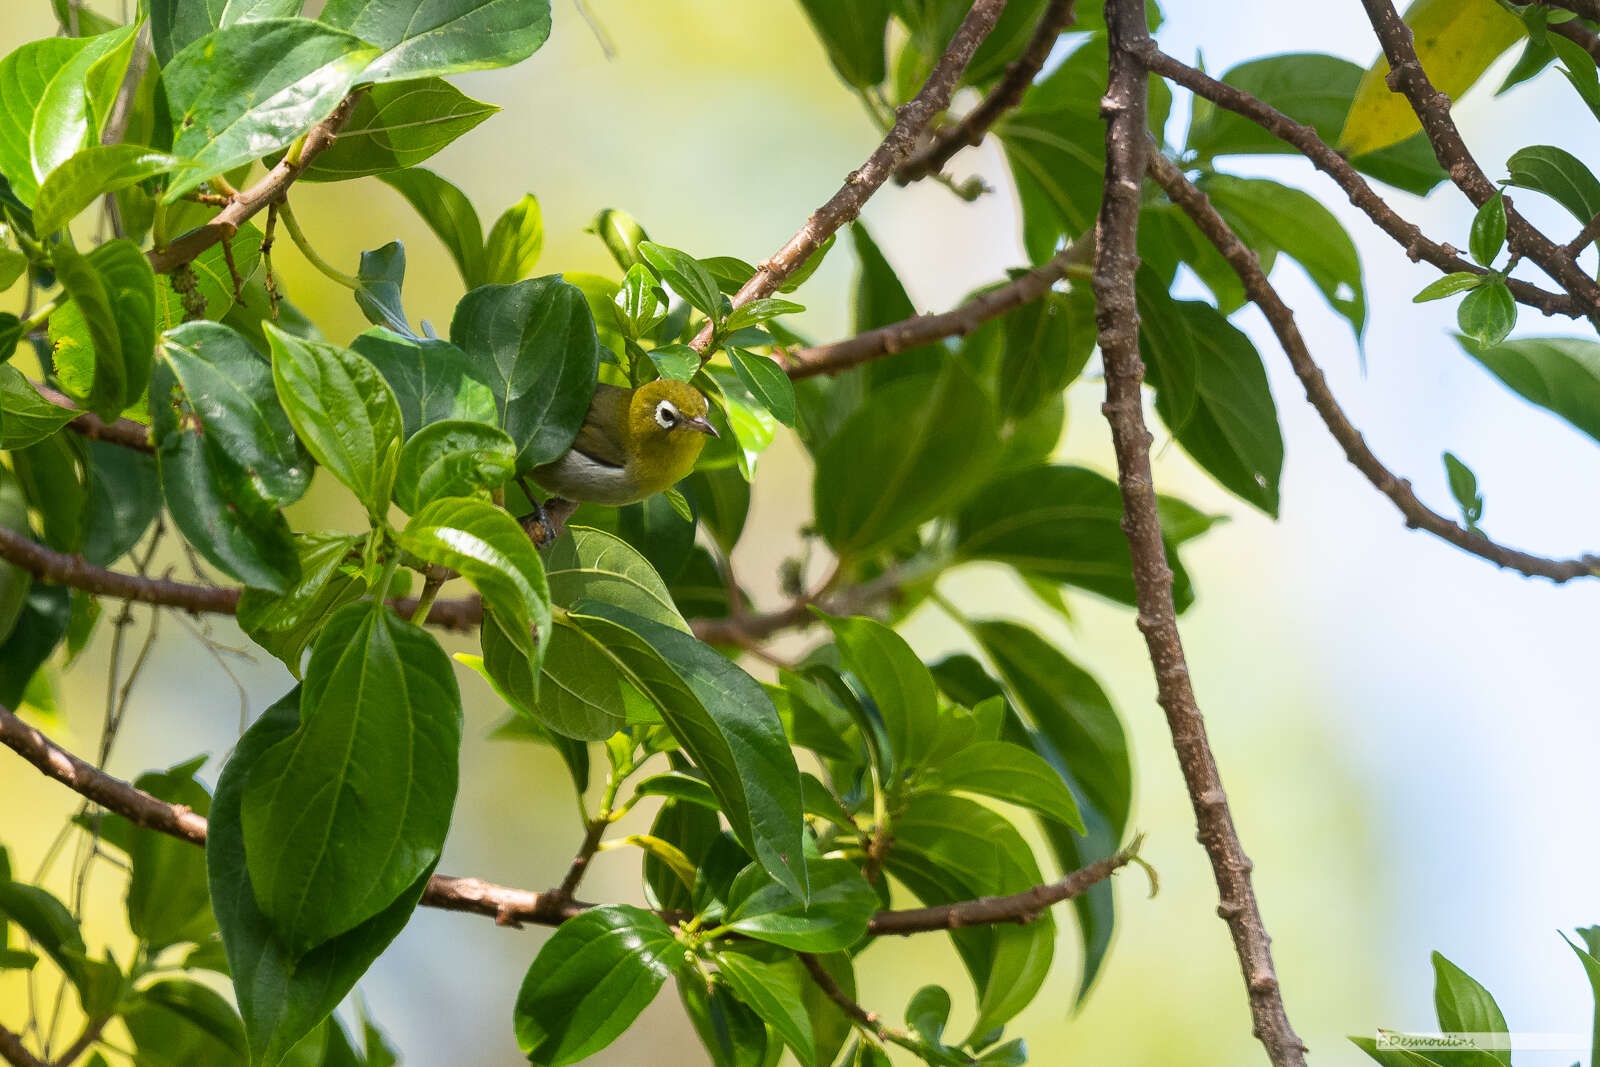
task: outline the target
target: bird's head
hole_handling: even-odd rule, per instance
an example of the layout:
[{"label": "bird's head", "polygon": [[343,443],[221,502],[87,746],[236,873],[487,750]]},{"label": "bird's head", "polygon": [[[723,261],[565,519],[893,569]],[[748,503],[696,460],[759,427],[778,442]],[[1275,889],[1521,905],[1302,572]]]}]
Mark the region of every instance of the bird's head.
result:
[{"label": "bird's head", "polygon": [[707,436],[719,436],[707,417],[709,405],[706,397],[691,384],[674,380],[660,379],[637,387],[629,405],[630,434],[639,451],[638,460],[650,466],[660,465],[681,477],[687,474],[700,454]]}]

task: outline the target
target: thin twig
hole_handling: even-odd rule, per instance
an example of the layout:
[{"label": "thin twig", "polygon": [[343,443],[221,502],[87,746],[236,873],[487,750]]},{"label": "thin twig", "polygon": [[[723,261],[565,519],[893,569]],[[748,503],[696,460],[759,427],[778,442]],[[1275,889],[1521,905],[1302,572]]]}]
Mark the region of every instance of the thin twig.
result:
[{"label": "thin twig", "polygon": [[[848,175],[842,187],[803,224],[793,237],[757,270],[730,300],[734,309],[757,299],[768,297],[839,228],[857,218],[863,206],[913,150],[917,136],[935,116],[947,108],[954,90],[970,59],[992,29],[1005,6],[1007,0],[975,0],[919,92],[899,109],[894,125],[862,166]],[[705,360],[713,339],[713,326],[708,322],[690,344]]]},{"label": "thin twig", "polygon": [[952,157],[965,148],[979,144],[993,124],[1005,113],[1018,105],[1049,57],[1058,39],[1074,23],[1074,0],[1050,0],[1023,52],[1006,69],[1001,78],[979,104],[953,125],[936,133],[929,144],[915,153],[895,170],[894,179],[902,185],[942,172]]},{"label": "thin twig", "polygon": [[1177,623],[1168,562],[1150,464],[1151,435],[1144,421],[1141,392],[1144,368],[1140,352],[1135,286],[1137,231],[1148,142],[1147,110],[1148,78],[1137,52],[1147,39],[1144,0],[1106,0],[1105,15],[1109,33],[1109,85],[1100,107],[1107,121],[1103,191],[1097,223],[1097,249],[1093,280],[1099,343],[1105,367],[1106,400],[1102,408],[1111,429],[1124,511],[1122,526],[1130,548],[1138,609],[1137,624],[1144,636],[1156,678],[1158,703],[1163,708],[1197,821],[1200,840],[1209,857],[1220,896],[1219,912],[1227,923],[1242,970],[1257,1035],[1276,1067],[1303,1067],[1305,1049],[1289,1022],[1271,957],[1270,944],[1250,880],[1251,863],[1243,852],[1193,689]]}]

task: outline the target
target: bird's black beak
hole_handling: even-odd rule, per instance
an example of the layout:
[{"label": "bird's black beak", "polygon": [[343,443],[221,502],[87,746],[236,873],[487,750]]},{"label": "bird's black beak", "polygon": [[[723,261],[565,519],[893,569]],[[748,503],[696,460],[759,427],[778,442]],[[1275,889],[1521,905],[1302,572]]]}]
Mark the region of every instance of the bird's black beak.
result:
[{"label": "bird's black beak", "polygon": [[684,425],[689,428],[712,437],[720,438],[720,434],[705,416],[696,416],[684,420]]}]

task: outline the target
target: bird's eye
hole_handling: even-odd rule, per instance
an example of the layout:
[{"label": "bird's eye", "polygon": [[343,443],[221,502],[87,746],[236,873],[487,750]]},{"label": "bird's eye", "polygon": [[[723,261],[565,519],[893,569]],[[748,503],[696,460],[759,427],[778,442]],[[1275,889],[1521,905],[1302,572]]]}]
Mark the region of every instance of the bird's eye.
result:
[{"label": "bird's eye", "polygon": [[675,407],[670,402],[664,401],[658,405],[655,414],[658,424],[664,429],[672,429],[678,420],[679,414]]}]

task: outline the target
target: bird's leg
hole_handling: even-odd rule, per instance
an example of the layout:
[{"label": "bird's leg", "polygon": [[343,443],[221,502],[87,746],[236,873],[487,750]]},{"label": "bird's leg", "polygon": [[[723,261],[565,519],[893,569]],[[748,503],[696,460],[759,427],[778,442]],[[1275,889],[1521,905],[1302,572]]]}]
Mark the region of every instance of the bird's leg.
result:
[{"label": "bird's leg", "polygon": [[518,482],[534,511],[519,519],[520,524],[536,547],[542,549],[551,546],[559,536],[578,507],[578,503],[553,496],[541,504],[523,479],[518,478]]}]

